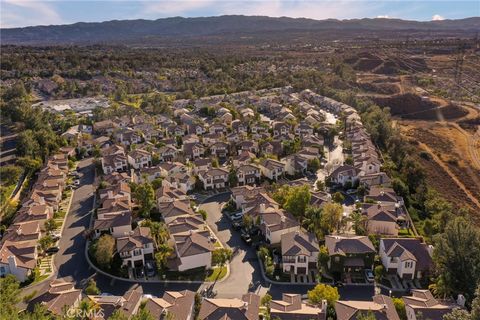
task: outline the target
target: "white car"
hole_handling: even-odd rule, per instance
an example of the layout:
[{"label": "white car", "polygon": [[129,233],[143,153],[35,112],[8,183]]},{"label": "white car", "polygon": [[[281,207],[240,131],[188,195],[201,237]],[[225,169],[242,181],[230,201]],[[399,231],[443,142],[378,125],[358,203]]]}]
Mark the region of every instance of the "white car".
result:
[{"label": "white car", "polygon": [[243,212],[239,212],[237,213],[236,213],[230,216],[231,220],[238,220],[242,219],[243,215],[244,215]]}]

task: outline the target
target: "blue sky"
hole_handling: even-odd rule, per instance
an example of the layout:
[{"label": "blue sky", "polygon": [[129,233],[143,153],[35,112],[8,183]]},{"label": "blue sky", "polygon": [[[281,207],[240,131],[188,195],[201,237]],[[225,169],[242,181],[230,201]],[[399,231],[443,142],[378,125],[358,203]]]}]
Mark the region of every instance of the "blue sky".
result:
[{"label": "blue sky", "polygon": [[94,22],[118,19],[156,19],[166,17],[178,16],[191,17],[233,14],[301,17],[317,19],[335,18],[340,19],[384,17],[426,21],[444,19],[455,19],[476,16],[480,16],[480,0],[460,1],[444,1],[429,0],[417,1],[399,0],[377,1],[355,0],[265,0],[236,1],[228,0],[191,0],[169,1],[160,0],[142,1],[115,0],[105,1],[71,0],[43,1],[17,0],[0,0],[0,27],[20,27],[36,25],[68,24],[78,22]]}]

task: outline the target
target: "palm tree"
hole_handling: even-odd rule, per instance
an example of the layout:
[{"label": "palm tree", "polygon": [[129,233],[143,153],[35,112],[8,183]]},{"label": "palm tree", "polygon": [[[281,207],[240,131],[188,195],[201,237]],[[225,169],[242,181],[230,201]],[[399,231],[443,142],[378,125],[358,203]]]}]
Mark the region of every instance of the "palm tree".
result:
[{"label": "palm tree", "polygon": [[78,307],[79,311],[80,309],[82,311],[78,314],[82,314],[81,319],[89,319],[87,320],[93,319],[96,317],[95,313],[97,312],[96,311],[100,310],[100,306],[98,305],[93,301],[87,298],[84,298],[80,303]]},{"label": "palm tree", "polygon": [[165,223],[156,221],[146,220],[143,224],[143,226],[151,228],[150,229],[151,235],[157,248],[164,244],[168,241],[169,237],[169,233]]},{"label": "palm tree", "polygon": [[155,257],[157,264],[160,269],[164,269],[167,263],[167,260],[169,256],[173,253],[173,248],[172,248],[167,244],[160,244],[157,248],[157,252],[155,253]]},{"label": "palm tree", "polygon": [[356,235],[364,235],[366,230],[365,229],[366,225],[367,217],[357,210],[355,210],[348,216],[347,221],[351,222]]}]

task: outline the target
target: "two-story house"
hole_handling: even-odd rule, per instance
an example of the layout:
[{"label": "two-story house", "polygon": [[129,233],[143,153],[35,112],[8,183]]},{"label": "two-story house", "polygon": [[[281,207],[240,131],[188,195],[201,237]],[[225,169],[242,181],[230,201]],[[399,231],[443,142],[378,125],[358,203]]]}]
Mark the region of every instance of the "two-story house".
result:
[{"label": "two-story house", "polygon": [[216,189],[225,188],[228,183],[228,179],[229,171],[225,169],[221,168],[212,168],[205,171],[199,173],[199,178],[202,183],[205,190],[209,190]]},{"label": "two-story house", "polygon": [[117,238],[116,243],[116,248],[119,255],[123,262],[122,264],[132,268],[144,266],[146,261],[150,260],[154,260],[154,243],[150,233],[150,227],[142,227],[138,226],[126,236]]},{"label": "two-story house", "polygon": [[400,279],[405,280],[421,279],[428,276],[433,265],[431,254],[432,249],[427,244],[416,238],[382,238],[380,241],[379,252],[382,263],[389,274],[397,274]]},{"label": "two-story house", "polygon": [[265,160],[261,161],[259,166],[262,174],[265,177],[273,181],[277,181],[280,177],[282,177],[285,171],[285,164],[279,161],[271,159],[263,159]]},{"label": "two-story house", "polygon": [[236,173],[238,181],[238,185],[240,186],[245,185],[252,185],[258,183],[260,179],[261,174],[260,173],[260,168],[257,166],[253,164],[246,164],[239,167],[238,166]]},{"label": "two-story house", "polygon": [[128,163],[135,169],[145,168],[150,166],[152,162],[152,158],[151,153],[147,151],[142,149],[136,149],[134,150],[128,154]]},{"label": "two-story house", "polygon": [[293,231],[295,232],[286,233],[281,235],[282,268],[284,272],[296,274],[309,274],[312,270],[316,270],[317,268],[319,249],[318,241],[315,235],[311,233],[307,233],[300,231]]}]

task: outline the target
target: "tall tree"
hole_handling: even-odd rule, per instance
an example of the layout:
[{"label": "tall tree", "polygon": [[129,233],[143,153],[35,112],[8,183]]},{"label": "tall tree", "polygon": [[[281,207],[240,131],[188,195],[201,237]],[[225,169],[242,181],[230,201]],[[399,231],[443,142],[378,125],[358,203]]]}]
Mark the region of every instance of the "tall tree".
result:
[{"label": "tall tree", "polygon": [[433,258],[438,276],[437,281],[440,281],[448,293],[454,296],[459,294],[463,294],[467,300],[467,303],[471,303],[474,297],[477,284],[480,283],[480,230],[467,221],[463,218],[457,218],[448,223],[443,234],[438,235],[435,239],[435,248]]},{"label": "tall tree", "polygon": [[285,200],[284,209],[291,213],[296,217],[302,221],[304,216],[308,205],[309,205],[311,197],[311,192],[310,194],[309,186],[305,185],[303,186],[291,188]]},{"label": "tall tree", "polygon": [[0,278],[0,319],[8,319],[13,320],[18,319],[18,310],[16,306],[19,301],[20,291],[19,287],[19,283],[15,276],[9,274],[4,278]]},{"label": "tall tree", "polygon": [[95,257],[96,261],[102,268],[109,269],[113,260],[113,257],[115,253],[115,239],[111,235],[105,234],[100,237],[96,246],[95,253]]},{"label": "tall tree", "polygon": [[321,304],[322,300],[326,300],[329,306],[333,307],[335,303],[340,297],[339,293],[337,288],[324,284],[317,284],[313,289],[308,291],[307,295],[309,302],[316,305]]},{"label": "tall tree", "polygon": [[153,188],[151,184],[147,182],[141,184],[136,187],[134,193],[134,197],[137,202],[139,206],[139,214],[143,217],[149,217],[152,209],[155,205],[155,193]]},{"label": "tall tree", "polygon": [[328,203],[324,205],[322,210],[321,225],[324,234],[330,234],[335,230],[339,228],[343,212],[343,208],[340,204],[336,203]]}]

